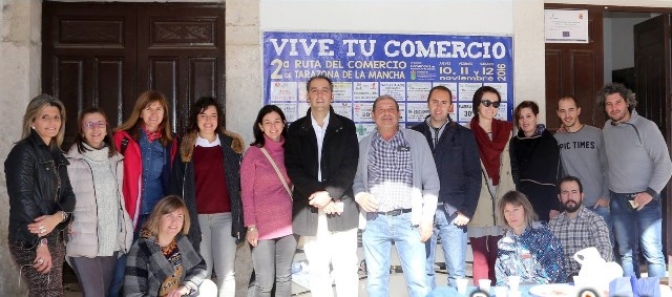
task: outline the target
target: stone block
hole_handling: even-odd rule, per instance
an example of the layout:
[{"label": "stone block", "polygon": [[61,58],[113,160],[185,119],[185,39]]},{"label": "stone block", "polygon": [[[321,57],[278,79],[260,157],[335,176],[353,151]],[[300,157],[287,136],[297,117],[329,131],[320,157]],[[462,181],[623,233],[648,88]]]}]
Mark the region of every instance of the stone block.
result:
[{"label": "stone block", "polygon": [[258,46],[261,41],[261,34],[257,25],[226,25],[226,45],[254,45]]},{"label": "stone block", "polygon": [[227,0],[226,3],[226,24],[239,25],[259,25],[259,0]]}]

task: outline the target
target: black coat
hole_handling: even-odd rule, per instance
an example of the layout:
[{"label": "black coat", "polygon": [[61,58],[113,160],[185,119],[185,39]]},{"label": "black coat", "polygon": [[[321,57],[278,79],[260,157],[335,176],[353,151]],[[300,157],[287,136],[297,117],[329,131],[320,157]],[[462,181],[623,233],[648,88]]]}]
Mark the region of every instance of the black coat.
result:
[{"label": "black coat", "polygon": [[471,219],[476,209],[481,191],[482,177],[478,147],[473,132],[469,129],[452,121],[447,123],[436,147],[433,143],[430,128],[426,122],[415,126],[412,129],[421,133],[425,136],[433,153],[440,181],[439,202],[444,202],[444,208],[448,217],[458,211]]},{"label": "black coat", "polygon": [[557,192],[556,183],[563,175],[562,165],[560,159],[560,151],[556,140],[548,130],[544,130],[542,134],[526,138],[521,130],[518,135],[510,140],[510,152],[512,172],[513,179],[517,190],[523,193],[527,196],[531,203],[540,220],[545,221],[549,221],[549,210],[562,210],[562,206],[557,197]]},{"label": "black coat", "polygon": [[[196,203],[196,190],[195,171],[193,161],[193,150],[196,139],[196,132],[191,132],[180,139],[180,149],[179,156],[175,158],[173,167],[171,183],[169,193],[172,194],[183,196],[189,213],[191,226],[187,236],[191,242],[195,249],[199,250],[202,234],[198,221],[198,217]],[[239,136],[222,129],[218,134],[220,140],[223,153],[223,160],[222,169],[224,170],[231,207],[232,223],[231,236],[237,238],[237,242],[245,240],[246,230],[244,224],[241,197],[240,174],[240,164],[242,156],[242,138]]]},{"label": "black coat", "polygon": [[[26,138],[18,142],[12,149],[4,163],[6,182],[10,205],[9,218],[9,242],[21,242],[26,248],[35,248],[39,240],[38,236],[29,232],[27,226],[36,218],[43,215],[51,215],[58,211],[63,211],[67,213],[73,213],[75,205],[75,196],[71,186],[66,167],[69,163],[60,149],[50,149],[36,132],[31,130],[31,134]],[[59,232],[67,226],[67,221],[58,225],[55,230],[47,235],[49,245],[55,244]],[[60,177],[60,190],[57,184]]]},{"label": "black coat", "polygon": [[[296,121],[290,126],[285,143],[285,163],[288,174],[294,185],[293,198],[293,230],[295,234],[312,236],[316,235],[317,227],[317,209],[308,204],[308,199],[311,194],[320,191],[327,191],[334,200],[342,200],[344,204],[344,212],[340,215],[328,216],[328,230],[333,231],[342,231],[349,230],[358,226],[359,213],[354,197],[352,187],[358,163],[359,154],[358,141],[355,126],[353,121],[337,114],[331,108],[329,121],[323,142],[321,163],[318,163],[317,139],[312,125],[310,109],[306,116]],[[321,168],[322,180],[318,180],[318,165]]]}]

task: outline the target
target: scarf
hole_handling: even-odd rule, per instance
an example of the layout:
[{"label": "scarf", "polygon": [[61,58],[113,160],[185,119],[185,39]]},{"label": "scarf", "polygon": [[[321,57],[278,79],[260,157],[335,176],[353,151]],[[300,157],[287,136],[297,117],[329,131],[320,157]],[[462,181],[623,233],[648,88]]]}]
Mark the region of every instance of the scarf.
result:
[{"label": "scarf", "polygon": [[493,180],[493,185],[498,185],[500,178],[499,174],[500,160],[500,156],[509,141],[509,136],[512,130],[512,124],[508,122],[493,119],[491,124],[492,138],[491,141],[484,129],[480,127],[477,117],[473,117],[470,122],[470,126],[475,135],[480,157],[486,170],[487,175]]},{"label": "scarf", "polygon": [[144,123],[140,125],[142,129],[147,136],[148,140],[150,143],[162,137],[162,132],[160,128],[153,132],[148,131],[146,128],[145,124]]}]

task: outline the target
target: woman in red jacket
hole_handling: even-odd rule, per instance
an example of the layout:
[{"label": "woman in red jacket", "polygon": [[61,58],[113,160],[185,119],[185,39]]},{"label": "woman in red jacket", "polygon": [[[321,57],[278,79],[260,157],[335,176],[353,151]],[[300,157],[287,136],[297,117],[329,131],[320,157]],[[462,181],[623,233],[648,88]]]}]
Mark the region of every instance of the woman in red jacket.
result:
[{"label": "woman in red jacket", "polygon": [[[172,162],[177,151],[177,145],[172,134],[169,116],[168,101],[162,93],[155,91],[146,91],[140,95],[129,118],[120,126],[115,129],[114,140],[117,150],[124,155],[124,176],[122,188],[126,207],[134,227],[134,239],[138,239],[138,233],[144,222],[149,216],[156,203],[168,193]],[[118,296],[123,278],[123,266],[118,266],[115,275],[115,279],[110,290],[110,296]],[[120,265],[125,261],[119,261]]]}]

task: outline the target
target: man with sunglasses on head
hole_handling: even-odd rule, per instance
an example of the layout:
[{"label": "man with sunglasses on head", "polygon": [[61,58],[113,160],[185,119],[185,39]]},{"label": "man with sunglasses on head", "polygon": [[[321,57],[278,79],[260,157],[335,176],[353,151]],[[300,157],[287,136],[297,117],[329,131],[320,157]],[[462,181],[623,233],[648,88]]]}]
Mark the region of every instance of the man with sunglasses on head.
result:
[{"label": "man with sunglasses on head", "polygon": [[612,227],[609,206],[609,193],[606,174],[607,166],[607,161],[601,129],[581,123],[580,119],[581,109],[576,99],[572,96],[564,96],[558,100],[557,114],[563,124],[554,135],[560,148],[560,156],[565,174],[578,177],[585,186],[585,197],[583,203],[585,207],[600,215],[604,220],[608,228],[612,245],[613,241]]},{"label": "man with sunglasses on head", "polygon": [[427,260],[426,264],[427,282],[431,289],[436,288],[435,273],[435,256],[437,239],[440,235],[446,267],[448,274],[448,285],[456,288],[456,279],[465,277],[465,258],[467,246],[467,226],[476,208],[481,186],[480,164],[477,145],[473,132],[469,129],[453,121],[449,114],[453,109],[451,90],[444,86],[439,85],[432,88],[429,92],[427,100],[429,113],[424,122],[411,128],[424,135],[433,154],[440,181],[440,189],[434,221],[434,227],[432,237],[426,243]]}]

